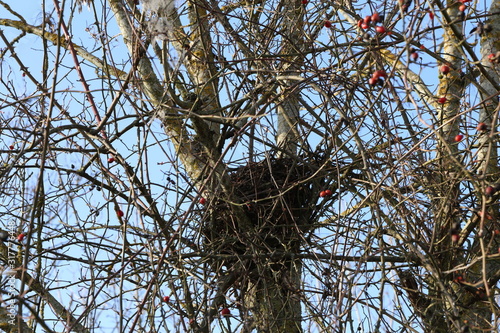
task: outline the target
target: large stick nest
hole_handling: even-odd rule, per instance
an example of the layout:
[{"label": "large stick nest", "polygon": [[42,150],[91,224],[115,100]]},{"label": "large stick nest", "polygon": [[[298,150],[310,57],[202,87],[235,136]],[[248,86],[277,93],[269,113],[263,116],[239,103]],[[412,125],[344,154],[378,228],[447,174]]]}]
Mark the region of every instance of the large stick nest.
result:
[{"label": "large stick nest", "polygon": [[254,253],[256,249],[260,249],[260,253],[279,251],[297,250],[304,235],[311,228],[314,223],[311,219],[318,196],[317,191],[324,179],[317,174],[318,164],[300,163],[291,159],[281,158],[269,158],[259,162],[254,162],[241,167],[230,174],[234,187],[234,196],[243,207],[249,220],[253,222],[253,230],[243,233],[231,210],[231,205],[223,198],[211,200],[203,219],[206,250],[212,253],[236,255]]}]

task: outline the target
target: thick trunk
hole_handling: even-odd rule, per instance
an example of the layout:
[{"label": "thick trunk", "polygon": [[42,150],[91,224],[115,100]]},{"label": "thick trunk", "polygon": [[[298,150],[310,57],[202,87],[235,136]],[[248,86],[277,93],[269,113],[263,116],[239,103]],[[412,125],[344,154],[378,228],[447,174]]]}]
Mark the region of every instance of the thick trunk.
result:
[{"label": "thick trunk", "polygon": [[[458,213],[460,189],[460,166],[457,162],[458,154],[458,145],[454,143],[454,137],[459,133],[460,117],[460,98],[463,94],[464,83],[459,69],[463,67],[461,51],[458,47],[460,37],[455,33],[462,31],[462,22],[459,21],[444,29],[443,44],[443,57],[445,61],[439,64],[440,79],[436,99],[445,98],[446,102],[442,104],[435,104],[437,111],[439,127],[436,128],[437,146],[437,163],[427,187],[432,193],[431,198],[433,205],[434,216],[433,235],[428,251],[435,256],[438,275],[429,284],[429,299],[440,299],[424,312],[422,318],[426,327],[426,331],[430,333],[447,332],[451,327],[456,330],[461,328],[462,323],[458,320],[451,321],[446,318],[456,316],[460,312],[451,298],[447,297],[455,286],[453,281],[449,280],[443,281],[440,277],[442,271],[449,271],[463,261],[463,257],[454,249],[455,243],[451,237],[460,232],[461,217]],[[447,9],[443,10],[444,19],[452,21],[460,15],[458,5],[449,0]],[[449,73],[444,69],[449,67]]]},{"label": "thick trunk", "polygon": [[259,279],[248,283],[245,292],[244,307],[250,311],[250,321],[257,332],[276,333],[297,333],[302,332],[301,323],[301,312],[300,295],[299,291],[300,285],[301,265],[300,261],[287,260],[279,263],[266,262],[258,269]]},{"label": "thick trunk", "polygon": [[[253,324],[257,332],[276,333],[286,332],[295,333],[302,332],[301,325],[301,302],[300,298],[301,272],[301,260],[283,260],[277,262],[269,261],[259,261],[251,274],[257,273],[258,279],[250,279],[245,292],[245,302],[253,317]],[[293,86],[296,81],[284,79],[281,83],[281,97],[277,106],[278,120],[278,130],[276,138],[276,144],[280,150],[277,154],[278,158],[297,155],[300,137],[297,126],[299,115],[299,101]],[[301,27],[303,20],[304,8],[300,0],[286,1],[283,6],[284,22],[284,42],[281,54],[300,54],[283,65],[279,74],[286,76],[299,74],[303,59],[300,53],[303,47],[304,33]],[[277,223],[293,231],[289,233],[284,231],[280,235],[286,235],[279,240],[279,245],[271,250],[283,251],[290,254],[298,253],[302,238],[301,234],[296,232],[299,220],[292,215]],[[288,206],[289,212],[300,208],[303,202],[295,202],[300,207],[294,207],[293,202]]]}]

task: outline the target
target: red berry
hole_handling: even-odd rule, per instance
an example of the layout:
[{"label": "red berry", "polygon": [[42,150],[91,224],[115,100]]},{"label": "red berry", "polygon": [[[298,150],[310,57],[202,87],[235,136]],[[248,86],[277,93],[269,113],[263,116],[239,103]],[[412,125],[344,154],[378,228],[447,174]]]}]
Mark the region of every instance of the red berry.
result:
[{"label": "red berry", "polygon": [[15,146],[14,148],[14,145],[10,145],[9,148],[10,150],[14,150]]},{"label": "red berry", "polygon": [[304,5],[306,5],[308,2],[308,0],[303,0],[300,2]]},{"label": "red berry", "polygon": [[459,11],[464,12],[466,10],[467,6],[463,4],[459,6]]},{"label": "red berry", "polygon": [[123,217],[124,216],[124,212],[121,210],[117,210],[116,213],[118,217]]},{"label": "red berry", "polygon": [[374,12],[371,17],[371,21],[373,22],[377,22],[376,23],[381,21],[380,15],[376,12]]},{"label": "red berry", "polygon": [[477,126],[477,130],[480,131],[485,131],[489,128],[488,127],[484,122],[480,122]]},{"label": "red berry", "polygon": [[379,76],[381,77],[385,77],[383,78],[387,77],[387,72],[386,74],[385,70],[379,70],[377,71]]},{"label": "red berry", "polygon": [[418,52],[412,52],[410,56],[413,61],[417,61],[419,57]]},{"label": "red berry", "polygon": [[457,243],[458,242],[460,238],[459,234],[452,234],[451,237],[451,239],[453,243]]},{"label": "red berry", "polygon": [[494,195],[496,191],[495,187],[491,186],[487,186],[485,190],[485,194],[488,196],[492,196]]},{"label": "red berry", "polygon": [[384,26],[377,26],[375,29],[377,33],[381,33],[382,34],[386,32],[386,30]]},{"label": "red berry", "polygon": [[17,238],[18,241],[23,241],[24,237],[25,239],[25,235],[26,234],[22,233],[18,235]]},{"label": "red berry", "polygon": [[331,196],[332,195],[332,191],[328,189],[323,192],[325,192],[325,196]]},{"label": "red berry", "polygon": [[204,205],[206,203],[206,199],[202,197],[199,199],[199,203],[202,205]]},{"label": "red berry", "polygon": [[319,195],[321,197],[326,197],[326,191],[321,191]]},{"label": "red berry", "polygon": [[463,138],[464,136],[461,134],[459,134],[455,136],[454,141],[456,142],[460,142]]},{"label": "red berry", "polygon": [[324,27],[329,28],[331,28],[332,24],[330,21],[326,20],[324,23]]},{"label": "red berry", "polygon": [[227,308],[223,308],[221,311],[221,315],[224,316],[229,316],[230,314],[230,310]]},{"label": "red berry", "polygon": [[493,53],[488,55],[488,59],[492,62],[493,62],[496,56],[497,55]]},{"label": "red berry", "polygon": [[367,16],[365,16],[364,20],[363,18],[363,23],[368,24],[371,22],[371,16],[369,15]]},{"label": "red berry", "polygon": [[447,98],[446,97],[442,97],[438,99],[438,103],[441,104],[445,104],[447,102]]},{"label": "red berry", "polygon": [[372,74],[372,78],[377,80],[381,77],[387,77],[387,75],[385,71],[383,70],[377,70]]},{"label": "red berry", "polygon": [[357,26],[359,27],[362,27],[363,23],[363,19],[361,19],[357,22]]},{"label": "red berry", "polygon": [[442,65],[439,70],[440,70],[440,72],[444,74],[448,74],[450,71],[450,67],[447,65]]},{"label": "red berry", "polygon": [[369,29],[370,25],[369,27],[369,24],[365,23],[362,23],[361,26],[361,28],[365,30],[368,29]]},{"label": "red berry", "polygon": [[115,158],[113,157],[109,157],[108,159],[108,163],[112,163],[115,162]]},{"label": "red berry", "polygon": [[169,296],[164,296],[163,298],[163,302],[169,302],[170,299]]},{"label": "red berry", "polygon": [[378,82],[378,78],[373,78],[373,77],[368,80],[369,85],[373,86],[377,84]]},{"label": "red berry", "polygon": [[429,17],[432,21],[434,18],[434,13],[431,11],[429,11]]}]

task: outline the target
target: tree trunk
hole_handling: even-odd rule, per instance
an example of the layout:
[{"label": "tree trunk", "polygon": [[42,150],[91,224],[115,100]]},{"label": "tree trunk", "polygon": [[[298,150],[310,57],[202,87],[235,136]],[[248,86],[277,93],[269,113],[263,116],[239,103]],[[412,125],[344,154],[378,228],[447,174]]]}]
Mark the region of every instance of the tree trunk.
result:
[{"label": "tree trunk", "polygon": [[249,282],[244,292],[245,298],[244,306],[250,310],[252,314],[251,322],[258,332],[278,333],[285,332],[297,333],[302,332],[301,323],[302,322],[301,315],[300,294],[299,289],[300,283],[301,265],[300,260],[287,260],[278,263],[268,262],[263,263],[258,269],[259,279]]},{"label": "tree trunk", "polygon": [[[301,333],[301,304],[300,293],[302,266],[300,260],[282,259],[278,261],[268,260],[258,261],[251,275],[258,277],[257,279],[250,279],[244,291],[246,305],[253,314],[254,325],[258,332],[275,333],[282,332]],[[276,144],[278,148],[277,158],[296,158],[298,150],[300,137],[297,131],[297,127],[299,115],[299,106],[298,93],[294,91],[294,85],[298,81],[285,79],[288,75],[293,76],[300,72],[303,61],[302,55],[304,38],[302,26],[304,10],[300,0],[285,1],[282,12],[284,16],[284,41],[281,54],[300,54],[289,58],[290,62],[284,62],[280,74],[284,77],[280,79],[280,98],[277,106],[278,120],[278,130],[276,138]],[[282,251],[288,254],[294,254],[299,253],[302,235],[295,232],[282,232],[283,240],[278,237],[279,246],[269,249],[269,251]],[[291,215],[276,223],[293,230],[301,230],[297,225],[303,223],[292,214]],[[287,209],[292,212],[301,208],[302,202],[295,202],[300,207],[293,207],[293,202]],[[266,224],[270,221],[260,221]],[[290,215],[286,212],[284,216]]]}]

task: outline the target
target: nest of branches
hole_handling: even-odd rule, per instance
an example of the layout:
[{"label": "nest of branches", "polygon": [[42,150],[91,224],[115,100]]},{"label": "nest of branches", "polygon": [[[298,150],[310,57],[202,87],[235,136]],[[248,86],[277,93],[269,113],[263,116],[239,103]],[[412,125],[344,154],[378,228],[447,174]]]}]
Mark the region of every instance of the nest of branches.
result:
[{"label": "nest of branches", "polygon": [[318,196],[318,190],[325,178],[318,175],[319,164],[315,163],[298,162],[287,158],[269,158],[259,162],[251,163],[237,169],[230,174],[235,192],[233,197],[240,201],[235,204],[242,207],[247,221],[251,221],[251,228],[244,228],[234,213],[234,203],[229,203],[223,198],[214,199],[206,209],[203,220],[205,241],[205,249],[211,253],[220,254],[226,254],[224,261],[229,265],[233,261],[240,260],[242,255],[251,256],[256,254],[297,251],[304,236],[312,227],[314,223],[313,213],[315,209]]}]

